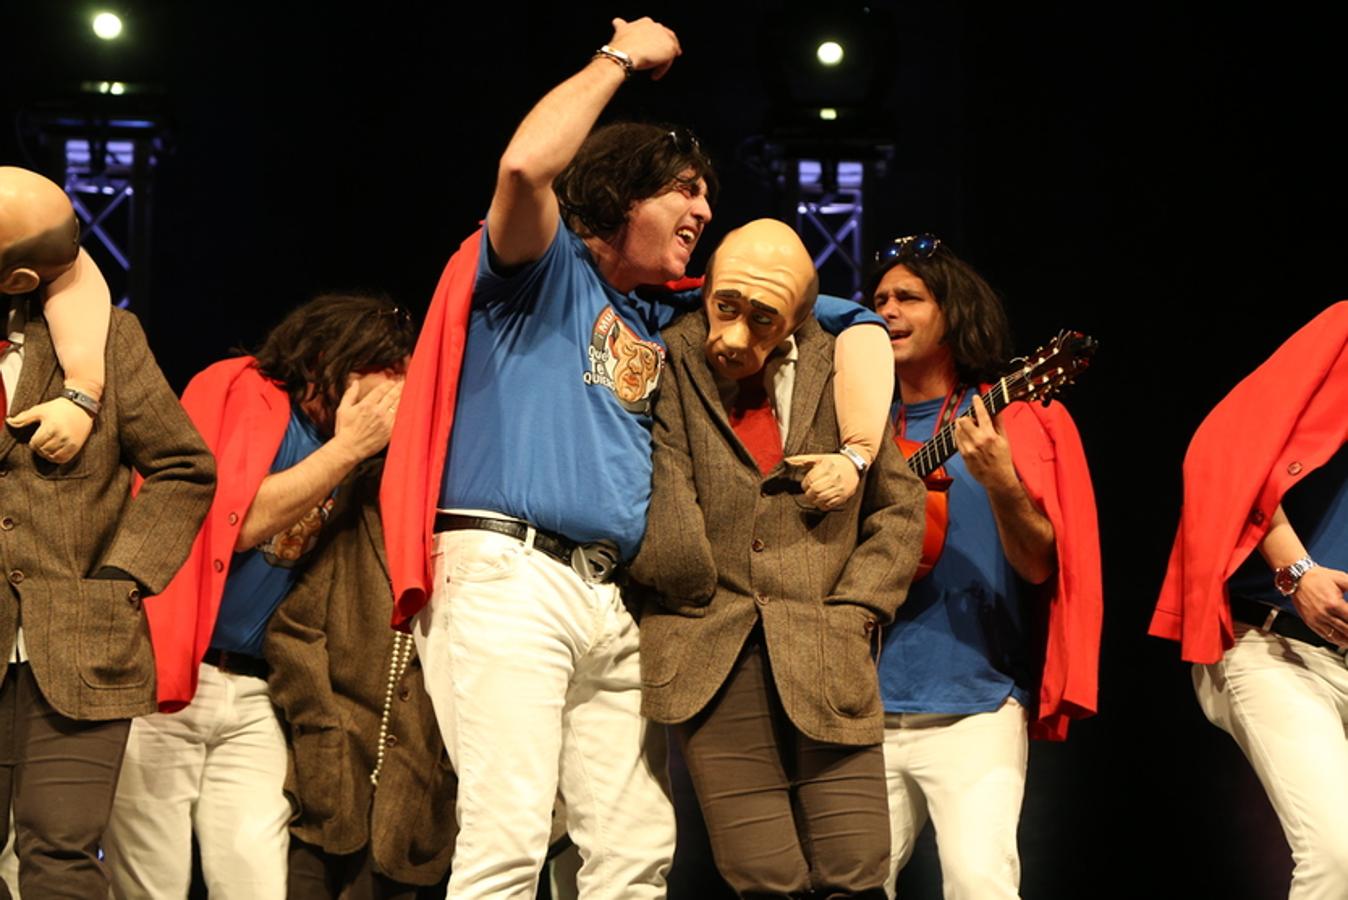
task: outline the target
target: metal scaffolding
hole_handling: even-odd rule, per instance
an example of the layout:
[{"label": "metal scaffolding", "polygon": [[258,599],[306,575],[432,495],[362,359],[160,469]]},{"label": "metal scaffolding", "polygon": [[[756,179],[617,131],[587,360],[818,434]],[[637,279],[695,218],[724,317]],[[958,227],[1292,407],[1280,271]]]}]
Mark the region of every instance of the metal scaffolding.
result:
[{"label": "metal scaffolding", "polygon": [[136,312],[143,319],[148,318],[149,302],[151,221],[154,172],[163,148],[163,130],[154,117],[106,117],[66,109],[29,115],[26,124],[27,138],[37,150],[45,171],[61,183],[70,197],[80,222],[82,242],[107,281],[115,304]]},{"label": "metal scaffolding", "polygon": [[865,193],[868,184],[884,173],[894,147],[886,142],[861,139],[804,139],[791,137],[750,139],[742,150],[741,159],[768,181],[774,192],[779,216],[794,225],[819,270],[821,291],[860,300],[867,267],[865,249],[870,239],[866,214]]}]

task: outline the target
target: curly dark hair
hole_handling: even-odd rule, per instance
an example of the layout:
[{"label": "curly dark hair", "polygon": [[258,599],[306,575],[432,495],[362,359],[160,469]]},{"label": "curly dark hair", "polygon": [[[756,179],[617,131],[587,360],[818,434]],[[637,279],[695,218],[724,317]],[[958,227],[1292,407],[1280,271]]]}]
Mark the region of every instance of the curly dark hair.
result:
[{"label": "curly dark hair", "polygon": [[899,264],[905,266],[923,282],[939,304],[945,319],[946,333],[943,342],[951,348],[959,384],[969,386],[993,380],[1003,375],[1012,352],[1013,343],[1009,321],[999,295],[970,265],[955,255],[944,241],[928,256],[921,258],[908,254],[900,254],[877,265],[867,278],[863,296],[867,305],[873,309],[875,293],[884,275]]},{"label": "curly dark hair", "polygon": [[318,396],[322,397],[328,412],[335,411],[350,375],[389,368],[401,369],[415,344],[415,326],[409,314],[381,293],[344,292],[320,294],[292,311],[271,331],[254,353],[260,373],[280,384],[296,404],[306,399],[311,384]]},{"label": "curly dark hair", "polygon": [[581,237],[597,237],[608,241],[622,228],[634,203],[661,194],[677,185],[693,185],[700,177],[706,181],[708,203],[714,205],[719,185],[712,163],[690,131],[665,124],[618,122],[601,127],[589,135],[569,165],[554,181],[553,188],[568,227]]}]

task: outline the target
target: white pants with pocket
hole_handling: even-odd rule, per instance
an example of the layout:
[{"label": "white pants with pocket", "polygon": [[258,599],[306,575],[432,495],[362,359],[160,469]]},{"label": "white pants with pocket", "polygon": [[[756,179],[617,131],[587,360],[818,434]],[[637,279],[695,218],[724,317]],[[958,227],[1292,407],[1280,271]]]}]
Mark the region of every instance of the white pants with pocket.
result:
[{"label": "white pants with pocket", "polygon": [[915,843],[929,817],[934,825],[945,900],[978,900],[1019,897],[1020,866],[1016,837],[1025,785],[1028,755],[1027,712],[1016,700],[1009,699],[995,712],[966,715],[903,713],[886,715],[884,750],[891,825],[891,862],[886,891],[893,898],[899,871],[910,858]]},{"label": "white pants with pocket", "polygon": [[426,686],[459,781],[457,811],[459,828],[448,897],[532,900],[548,844],[552,811],[559,786],[567,808],[567,827],[584,860],[578,878],[580,896],[588,900],[662,898],[675,840],[673,810],[664,787],[663,732],[640,717],[641,688],[637,627],[613,584],[589,584],[567,566],[513,538],[479,529],[436,534],[432,598],[413,623]]}]

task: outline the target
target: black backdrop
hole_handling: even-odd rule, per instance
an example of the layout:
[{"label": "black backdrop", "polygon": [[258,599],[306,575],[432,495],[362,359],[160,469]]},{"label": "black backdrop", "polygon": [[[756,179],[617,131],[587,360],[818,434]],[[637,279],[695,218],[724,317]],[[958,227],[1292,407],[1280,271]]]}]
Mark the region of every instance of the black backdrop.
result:
[{"label": "black backdrop", "polygon": [[[1345,178],[1335,127],[1345,106],[1337,23],[1330,13],[1279,15],[1267,6],[978,4],[872,3],[895,23],[882,63],[891,86],[890,134],[898,149],[890,175],[867,196],[881,235],[938,232],[1004,292],[1023,351],[1066,325],[1093,333],[1103,345],[1095,366],[1068,396],[1093,464],[1101,519],[1107,601],[1099,717],[1076,726],[1066,745],[1034,745],[1021,834],[1025,896],[1277,897],[1285,891],[1291,863],[1274,815],[1232,741],[1202,721],[1174,647],[1143,636],[1177,517],[1181,452],[1204,411],[1295,328],[1344,294]],[[379,286],[421,313],[446,257],[486,210],[499,152],[528,106],[610,36],[610,16],[650,14],[677,30],[686,52],[662,83],[632,80],[613,112],[690,124],[719,160],[724,194],[694,270],[725,228],[772,210],[770,193],[737,158],[737,146],[765,126],[767,103],[759,74],[764,16],[782,16],[782,3],[650,3],[643,7],[503,3],[484,7],[496,18],[476,25],[443,4],[393,3],[341,12],[333,3],[128,3],[128,45],[98,48],[80,33],[87,5],[63,0],[12,2],[0,6],[3,123],[76,77],[153,80],[166,86],[173,147],[158,169],[151,296],[144,308],[152,345],[175,387],[233,346],[253,343],[289,307],[319,288]],[[934,850],[928,840],[903,876],[908,896],[939,896]],[[0,161],[27,164],[17,129],[0,128]]]}]

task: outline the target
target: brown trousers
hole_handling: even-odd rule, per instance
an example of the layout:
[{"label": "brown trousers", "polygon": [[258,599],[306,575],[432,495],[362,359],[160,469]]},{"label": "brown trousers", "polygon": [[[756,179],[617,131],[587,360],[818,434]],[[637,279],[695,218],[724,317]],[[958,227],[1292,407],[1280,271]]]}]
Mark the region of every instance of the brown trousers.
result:
[{"label": "brown trousers", "polygon": [[706,709],[688,722],[673,726],[705,819],[715,861],[725,880],[743,897],[871,897],[882,898],[889,857],[889,821],[882,750],[879,745],[859,747],[822,743],[799,732],[786,716],[772,679],[767,651],[757,630],[748,640],[725,683]]},{"label": "brown trousers", "polygon": [[[353,854],[343,855],[329,854],[320,847],[305,842],[292,835],[290,839],[287,897],[291,900],[416,900],[419,889],[415,886],[393,881],[375,872],[369,846]],[[442,888],[438,895],[445,896]]]},{"label": "brown trousers", "polygon": [[[108,896],[108,878],[98,853],[110,812],[129,730],[129,720],[79,721],[63,717],[46,702],[27,663],[10,664],[0,692],[0,847],[8,838],[9,809],[13,807],[21,894],[30,898],[83,898]],[[0,879],[0,900],[10,900],[10,888]]]}]

